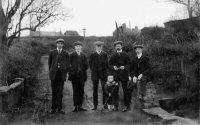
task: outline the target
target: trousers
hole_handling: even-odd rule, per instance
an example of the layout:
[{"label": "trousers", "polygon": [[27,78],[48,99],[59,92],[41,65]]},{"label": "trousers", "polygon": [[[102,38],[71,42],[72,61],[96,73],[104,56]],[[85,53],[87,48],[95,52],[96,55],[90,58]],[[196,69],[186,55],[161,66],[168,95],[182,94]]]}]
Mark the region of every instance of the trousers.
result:
[{"label": "trousers", "polygon": [[74,106],[82,106],[83,102],[84,94],[84,79],[83,81],[80,77],[80,79],[76,79],[72,80],[73,95],[73,98]]},{"label": "trousers", "polygon": [[51,81],[52,95],[52,110],[58,110],[56,109],[60,110],[62,109],[62,105],[63,91],[64,81],[62,79],[61,71],[59,69],[56,74],[55,80],[53,80]]}]

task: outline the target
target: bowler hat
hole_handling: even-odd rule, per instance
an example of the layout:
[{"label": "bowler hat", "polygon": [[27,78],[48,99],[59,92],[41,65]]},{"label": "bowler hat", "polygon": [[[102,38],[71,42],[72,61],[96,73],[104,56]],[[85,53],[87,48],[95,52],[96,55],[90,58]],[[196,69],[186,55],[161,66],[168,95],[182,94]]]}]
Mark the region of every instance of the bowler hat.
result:
[{"label": "bowler hat", "polygon": [[104,44],[104,42],[100,41],[96,41],[94,44],[98,46],[100,46]]},{"label": "bowler hat", "polygon": [[117,44],[121,44],[122,46],[123,42],[121,41],[115,41],[114,44],[115,47]]},{"label": "bowler hat", "polygon": [[56,40],[56,43],[60,42],[64,43],[64,40],[60,38]]},{"label": "bowler hat", "polygon": [[134,49],[138,48],[142,48],[143,50],[144,46],[142,45],[136,45],[135,44]]},{"label": "bowler hat", "polygon": [[81,45],[82,47],[83,43],[79,41],[75,41],[77,42],[74,42],[74,46],[79,45]]}]

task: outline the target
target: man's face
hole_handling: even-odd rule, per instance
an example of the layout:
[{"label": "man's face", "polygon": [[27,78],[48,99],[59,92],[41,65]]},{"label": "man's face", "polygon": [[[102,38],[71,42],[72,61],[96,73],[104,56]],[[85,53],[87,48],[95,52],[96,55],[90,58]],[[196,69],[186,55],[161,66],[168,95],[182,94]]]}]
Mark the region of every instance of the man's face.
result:
[{"label": "man's face", "polygon": [[77,52],[81,52],[82,50],[82,46],[81,45],[77,45],[76,44],[75,49]]},{"label": "man's face", "polygon": [[100,45],[96,45],[96,51],[102,51],[102,46]]},{"label": "man's face", "polygon": [[119,51],[122,49],[122,45],[120,44],[116,44],[115,47],[116,50]]},{"label": "man's face", "polygon": [[111,75],[109,75],[108,78],[108,82],[112,82],[114,79],[115,78]]},{"label": "man's face", "polygon": [[62,49],[64,45],[62,42],[57,42],[56,46],[57,44],[57,48]]},{"label": "man's face", "polygon": [[136,52],[137,54],[141,54],[143,51],[143,49],[141,48],[136,48]]}]

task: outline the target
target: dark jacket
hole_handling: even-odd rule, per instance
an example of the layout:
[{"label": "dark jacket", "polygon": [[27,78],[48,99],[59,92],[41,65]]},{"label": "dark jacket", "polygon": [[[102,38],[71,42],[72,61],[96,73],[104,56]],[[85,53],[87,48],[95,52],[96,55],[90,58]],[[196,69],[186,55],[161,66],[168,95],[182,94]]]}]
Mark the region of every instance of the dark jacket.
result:
[{"label": "dark jacket", "polygon": [[58,53],[57,49],[50,51],[49,56],[48,62],[49,70],[49,76],[51,80],[55,80],[55,78],[58,68],[58,63],[60,64],[60,68],[62,75],[62,80],[65,81],[66,79],[67,73],[69,69],[69,56],[67,52],[63,50],[62,50],[61,54],[58,54]]},{"label": "dark jacket", "polygon": [[130,70],[131,76],[132,77],[136,76],[137,78],[140,74],[144,74],[142,75],[145,76],[149,77],[150,75],[151,68],[149,58],[146,56],[144,55],[143,54],[139,60],[137,56],[135,56],[131,62],[130,66]]},{"label": "dark jacket", "polygon": [[90,67],[92,74],[92,80],[96,80],[101,79],[101,80],[105,81],[107,80],[108,64],[108,58],[107,53],[103,52],[102,51],[100,55],[96,52],[92,54],[91,55],[89,61]]},{"label": "dark jacket", "polygon": [[[115,78],[115,80],[120,81],[124,81],[124,82],[128,81],[129,73],[129,68],[130,60],[128,54],[126,52],[122,52],[120,55],[116,52],[110,57],[109,64],[109,72],[113,73]],[[113,67],[113,66],[117,66],[119,68],[121,66],[125,66],[125,69],[123,70],[119,70],[115,71]]]},{"label": "dark jacket", "polygon": [[80,57],[76,52],[72,52],[74,53],[70,54],[70,65],[69,74],[69,78],[67,78],[71,81],[78,79],[81,79],[85,81],[87,80],[87,75],[86,71],[88,68],[88,62],[86,56],[82,53],[81,52]]}]

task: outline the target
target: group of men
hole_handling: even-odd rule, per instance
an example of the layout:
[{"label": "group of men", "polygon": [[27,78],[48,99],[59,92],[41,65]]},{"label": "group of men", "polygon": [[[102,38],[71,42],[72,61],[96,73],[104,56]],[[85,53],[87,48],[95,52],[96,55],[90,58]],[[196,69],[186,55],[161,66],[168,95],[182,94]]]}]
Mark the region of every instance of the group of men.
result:
[{"label": "group of men", "polygon": [[146,83],[149,77],[150,69],[149,59],[142,53],[143,49],[143,45],[135,45],[134,48],[136,50],[136,54],[132,60],[127,53],[123,51],[122,46],[123,48],[123,41],[118,41],[114,42],[115,52],[110,56],[105,52],[102,49],[104,45],[104,42],[100,41],[95,42],[95,52],[90,55],[88,60],[86,56],[82,51],[82,42],[78,41],[74,43],[75,49],[74,53],[68,54],[63,48],[65,40],[61,39],[56,39],[57,49],[51,51],[49,55],[48,66],[49,64],[49,74],[51,82],[52,90],[52,113],[57,113],[55,112],[64,113],[62,107],[63,87],[66,80],[67,73],[69,74],[68,79],[72,82],[73,94],[74,107],[73,112],[86,111],[86,109],[82,107],[84,96],[84,85],[87,79],[87,69],[90,68],[92,77],[91,77],[93,85],[93,102],[94,106],[91,110],[97,110],[98,106],[98,87],[100,81],[102,88],[102,95],[103,99],[102,102],[105,108],[107,108],[105,102],[106,104],[106,95],[104,87],[106,83],[108,74],[113,74],[115,80],[121,84],[123,90],[124,100],[124,107],[123,112],[130,110],[130,106],[131,100],[130,95],[127,90],[128,81],[133,81],[131,82],[135,83],[140,80],[140,87],[139,94],[142,99],[145,95]]}]

